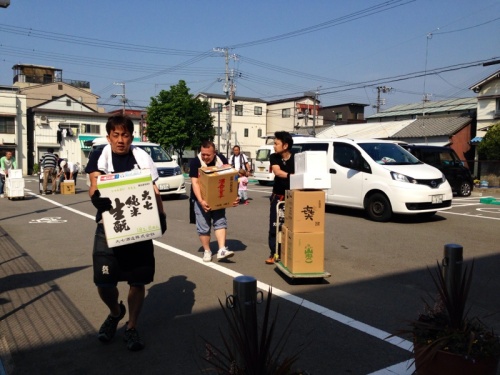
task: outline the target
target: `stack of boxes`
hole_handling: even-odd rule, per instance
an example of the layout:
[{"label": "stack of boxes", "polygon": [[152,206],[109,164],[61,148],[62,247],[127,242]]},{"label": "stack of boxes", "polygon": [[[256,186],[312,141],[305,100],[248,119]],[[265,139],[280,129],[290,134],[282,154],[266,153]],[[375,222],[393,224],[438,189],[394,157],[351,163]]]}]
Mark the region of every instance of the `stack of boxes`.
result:
[{"label": "stack of boxes", "polygon": [[330,177],[327,172],[326,152],[320,151],[306,151],[295,155],[295,174],[290,176],[290,184],[291,190],[286,191],[285,200],[285,218],[281,233],[281,263],[293,274],[324,273],[325,192],[322,190],[330,188]]},{"label": "stack of boxes", "polygon": [[24,179],[22,176],[22,169],[9,169],[9,176],[5,180],[5,184],[4,191],[7,198],[15,198],[24,197],[24,188],[25,186]]}]

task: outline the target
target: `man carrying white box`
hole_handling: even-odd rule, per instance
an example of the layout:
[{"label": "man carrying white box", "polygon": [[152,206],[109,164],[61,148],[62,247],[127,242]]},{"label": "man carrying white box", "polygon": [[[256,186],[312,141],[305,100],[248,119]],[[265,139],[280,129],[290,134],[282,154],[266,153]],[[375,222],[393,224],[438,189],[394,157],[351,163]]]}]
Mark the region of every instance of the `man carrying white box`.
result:
[{"label": "man carrying white box", "polygon": [[[119,299],[117,283],[121,281],[127,281],[129,285],[128,301],[129,319],[125,326],[125,340],[130,351],[137,351],[144,349],[144,344],[137,331],[136,327],[145,296],[145,285],[152,282],[155,270],[154,247],[151,239],[109,248],[102,221],[103,213],[111,210],[116,211],[118,207],[113,207],[111,199],[107,197],[102,197],[97,185],[99,176],[114,173],[127,172],[137,168],[149,171],[154,183],[158,178],[158,172],[150,156],[140,148],[132,146],[134,125],[131,119],[126,116],[117,115],[109,118],[106,125],[107,137],[109,144],[100,151],[96,151],[92,153],[86,169],[90,179],[89,195],[93,204],[97,209],[96,222],[98,223],[95,235],[93,253],[94,282],[97,287],[100,298],[106,304],[110,311],[109,315],[99,329],[98,339],[103,342],[111,341],[116,332],[118,323],[126,315],[126,308]],[[150,215],[159,215],[162,233],[166,232],[166,218],[158,188],[153,185],[156,204],[159,209]],[[115,205],[119,198],[114,198]]]}]

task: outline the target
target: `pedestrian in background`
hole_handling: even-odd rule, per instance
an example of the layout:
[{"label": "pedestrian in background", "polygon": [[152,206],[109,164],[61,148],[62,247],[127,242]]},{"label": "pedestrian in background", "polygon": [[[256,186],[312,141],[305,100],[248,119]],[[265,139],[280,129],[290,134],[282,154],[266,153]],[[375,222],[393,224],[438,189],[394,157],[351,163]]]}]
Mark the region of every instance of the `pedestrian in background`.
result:
[{"label": "pedestrian in background", "polygon": [[0,198],[4,198],[4,189],[5,181],[6,177],[9,177],[9,171],[12,169],[17,169],[17,163],[15,158],[13,155],[12,151],[6,151],[6,155],[1,158],[0,159]]},{"label": "pedestrian in background", "polygon": [[65,180],[74,180],[76,187],[77,178],[79,171],[79,167],[78,163],[74,163],[67,161],[63,160],[60,164],[61,172],[60,178],[60,182],[64,181]]},{"label": "pedestrian in background", "polygon": [[[272,193],[270,199],[270,205],[268,243],[270,250],[270,256],[264,263],[273,265],[280,255],[276,248],[277,246],[276,240],[277,222],[278,217],[277,210],[277,204],[285,199],[285,191],[290,189],[290,174],[294,174],[294,156],[292,152],[293,138],[288,132],[284,131],[275,131],[274,148],[275,153],[270,155],[270,163],[272,171],[275,176]],[[284,212],[279,214],[284,216]]]},{"label": "pedestrian in background", "polygon": [[42,159],[43,177],[43,186],[42,195],[47,195],[47,187],[49,178],[51,178],[52,184],[52,193],[56,193],[57,177],[57,167],[58,159],[54,152],[54,148],[48,148],[46,153],[44,154]]},{"label": "pedestrian in background", "polygon": [[245,170],[245,176],[249,176],[251,168],[249,163],[248,160],[247,156],[241,153],[240,146],[236,145],[233,148],[233,153],[231,157],[230,156],[229,164],[234,168],[238,170],[243,169]]},{"label": "pedestrian in background", "polygon": [[[196,228],[202,246],[204,250],[203,261],[209,263],[212,259],[212,253],[210,249],[211,227],[213,226],[219,249],[217,253],[217,259],[221,260],[229,258],[233,256],[234,252],[229,250],[226,245],[227,222],[225,209],[212,210],[205,200],[201,197],[201,190],[199,180],[199,168],[210,166],[222,167],[223,165],[228,164],[226,157],[221,154],[217,154],[214,143],[210,141],[204,141],[201,146],[201,152],[191,162],[189,176],[191,179],[191,195],[190,199],[194,201],[194,207],[196,222]],[[233,203],[234,207],[238,205],[239,198]]]},{"label": "pedestrian in background", "polygon": [[239,170],[238,185],[238,195],[240,200],[240,204],[248,205],[248,179],[246,176],[246,172],[243,168]]}]

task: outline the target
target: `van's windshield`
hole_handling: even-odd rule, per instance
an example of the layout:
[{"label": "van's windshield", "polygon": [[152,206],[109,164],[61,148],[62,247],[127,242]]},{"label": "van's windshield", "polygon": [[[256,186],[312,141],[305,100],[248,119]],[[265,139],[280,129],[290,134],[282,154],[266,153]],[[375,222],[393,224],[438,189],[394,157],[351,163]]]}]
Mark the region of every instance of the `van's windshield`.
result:
[{"label": "van's windshield", "polygon": [[267,149],[258,149],[256,155],[256,161],[268,161],[271,153],[271,150]]},{"label": "van's windshield", "polygon": [[396,144],[388,143],[359,143],[358,145],[376,162],[380,164],[391,165],[405,165],[420,164],[423,163],[414,156],[412,154]]}]

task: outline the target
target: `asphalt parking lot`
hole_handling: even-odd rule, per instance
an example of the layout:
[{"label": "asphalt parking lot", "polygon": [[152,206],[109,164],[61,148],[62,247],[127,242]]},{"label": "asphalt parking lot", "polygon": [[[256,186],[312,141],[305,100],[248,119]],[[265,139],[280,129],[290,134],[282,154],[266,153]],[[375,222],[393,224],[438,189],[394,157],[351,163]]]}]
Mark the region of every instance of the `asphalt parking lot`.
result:
[{"label": "asphalt parking lot", "polygon": [[169,228],[164,237],[155,242],[157,269],[154,282],[149,286],[140,325],[147,347],[141,353],[128,353],[118,336],[110,345],[101,345],[94,337],[107,312],[98,299],[92,282],[90,257],[94,210],[82,179],[77,184],[78,194],[69,196],[59,195],[42,197],[37,194],[35,181],[26,181],[29,190],[24,200],[0,200],[1,285],[0,308],[1,357],[6,374],[125,374],[130,373],[165,374],[200,374],[207,367],[200,358],[199,336],[208,337],[217,342],[226,328],[219,304],[232,292],[232,282],[238,275],[251,275],[257,279],[259,288],[266,295],[269,287],[273,287],[274,306],[278,306],[278,329],[283,327],[288,318],[298,309],[287,350],[303,349],[296,366],[309,374],[409,374],[410,342],[400,339],[386,340],[387,336],[422,309],[420,298],[431,286],[426,270],[441,259],[444,243],[457,243],[463,245],[466,262],[475,259],[477,272],[473,288],[475,310],[500,330],[500,301],[495,297],[500,283],[497,237],[500,206],[481,204],[478,193],[468,198],[455,198],[451,209],[425,221],[404,217],[388,223],[372,223],[359,211],[327,207],[325,241],[325,268],[332,276],[319,282],[292,282],[271,266],[263,264],[267,254],[267,224],[269,187],[252,185],[250,189],[251,204],[228,210],[229,227],[227,245],[237,253],[229,262],[202,263],[199,243],[194,226],[189,224],[187,197],[164,200]]}]

